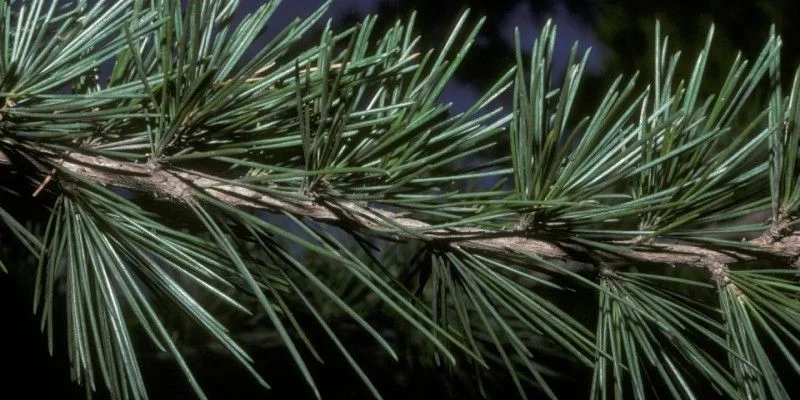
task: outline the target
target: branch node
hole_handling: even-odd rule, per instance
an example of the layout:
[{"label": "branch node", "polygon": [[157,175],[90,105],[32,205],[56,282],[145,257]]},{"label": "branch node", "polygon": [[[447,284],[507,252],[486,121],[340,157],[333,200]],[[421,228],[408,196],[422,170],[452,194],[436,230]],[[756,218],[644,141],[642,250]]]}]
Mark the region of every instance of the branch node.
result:
[{"label": "branch node", "polygon": [[767,230],[764,232],[757,238],[753,240],[754,243],[763,246],[770,246],[781,240],[783,238],[789,233],[794,222],[786,206],[784,205],[779,208],[777,216],[773,218],[772,222]]},{"label": "branch node", "polygon": [[744,294],[738,286],[730,279],[728,266],[726,264],[719,262],[711,262],[707,267],[715,281],[716,281],[719,288],[727,290],[737,298],[744,296]]}]

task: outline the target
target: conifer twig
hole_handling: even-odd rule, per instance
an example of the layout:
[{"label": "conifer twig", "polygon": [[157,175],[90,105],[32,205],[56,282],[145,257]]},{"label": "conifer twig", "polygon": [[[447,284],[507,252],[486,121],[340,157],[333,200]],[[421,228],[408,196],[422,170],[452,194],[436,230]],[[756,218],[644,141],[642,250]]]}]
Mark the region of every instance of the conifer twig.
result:
[{"label": "conifer twig", "polygon": [[[381,222],[389,220],[409,231],[417,231],[425,239],[451,243],[462,247],[496,255],[526,253],[551,259],[574,260],[575,251],[588,254],[595,252],[588,248],[575,248],[571,244],[568,252],[563,243],[532,237],[519,230],[498,232],[474,227],[458,227],[443,229],[429,228],[430,224],[401,214],[348,201],[327,202],[288,200],[240,186],[233,183],[194,171],[167,168],[155,170],[143,164],[115,160],[100,156],[71,153],[65,157],[61,167],[101,184],[149,192],[161,197],[184,203],[192,200],[197,189],[232,206],[283,212],[329,224],[351,227],[388,234],[399,240],[408,240],[414,238],[408,233]],[[734,251],[658,239],[643,244],[634,240],[618,241],[611,243],[624,249],[624,253],[614,257],[636,261],[654,263],[688,265],[707,268],[713,275],[720,265],[726,266],[739,261],[752,260],[760,253],[766,256],[796,258],[800,255],[800,232],[793,232],[782,236],[770,235],[771,241],[764,241],[763,236],[750,241],[752,251]],[[10,160],[0,152],[0,164],[8,164]]]}]

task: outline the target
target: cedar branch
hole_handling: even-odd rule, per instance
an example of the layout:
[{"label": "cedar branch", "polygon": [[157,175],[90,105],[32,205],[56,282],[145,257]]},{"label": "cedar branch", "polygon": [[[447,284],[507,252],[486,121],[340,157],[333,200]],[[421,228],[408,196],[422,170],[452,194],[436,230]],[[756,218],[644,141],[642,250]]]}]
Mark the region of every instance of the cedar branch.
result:
[{"label": "cedar branch", "polygon": [[[430,224],[401,214],[348,201],[289,200],[243,187],[230,182],[194,171],[169,168],[155,168],[151,165],[116,160],[101,156],[72,153],[65,156],[57,155],[60,167],[101,184],[143,191],[180,202],[190,202],[198,190],[228,205],[279,212],[286,212],[299,217],[305,217],[321,222],[387,234],[397,240],[420,239],[447,242],[464,248],[497,255],[525,253],[551,259],[572,260],[576,250],[571,244],[568,251],[562,243],[534,238],[520,230],[500,232],[471,227],[456,227],[444,229],[431,228]],[[770,241],[764,240],[764,236],[751,240],[752,250],[747,252],[724,250],[671,241],[659,240],[643,243],[633,240],[612,243],[626,251],[618,257],[640,262],[688,265],[706,268],[717,275],[720,268],[742,260],[753,260],[759,254],[796,259],[800,254],[800,230],[781,237],[768,233]],[[0,151],[0,164],[10,164],[10,159]],[[591,254],[590,249],[582,248],[577,252]]]}]

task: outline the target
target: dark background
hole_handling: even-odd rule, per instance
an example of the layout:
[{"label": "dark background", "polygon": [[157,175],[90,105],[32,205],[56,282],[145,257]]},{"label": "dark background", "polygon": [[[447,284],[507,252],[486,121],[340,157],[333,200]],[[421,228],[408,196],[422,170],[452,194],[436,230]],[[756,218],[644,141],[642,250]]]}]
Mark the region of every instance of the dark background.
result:
[{"label": "dark background", "polygon": [[[603,92],[603,88],[621,72],[628,76],[637,70],[642,72],[642,82],[650,79],[655,20],[660,20],[663,34],[669,34],[671,49],[683,49],[681,76],[685,76],[713,21],[716,25],[715,40],[708,66],[706,88],[718,88],[738,49],[752,59],[765,41],[772,23],[783,38],[783,82],[788,85],[800,58],[800,31],[792,24],[800,14],[796,0],[747,1],[733,0],[685,1],[609,0],[494,0],[478,1],[370,0],[334,0],[329,13],[336,27],[350,26],[368,13],[380,15],[379,22],[385,27],[417,10],[417,31],[424,34],[422,48],[436,47],[444,41],[452,24],[465,8],[471,8],[474,16],[486,15],[487,22],[474,48],[455,78],[447,87],[443,100],[453,102],[456,111],[466,108],[480,92],[513,63],[513,34],[515,25],[519,27],[524,46],[529,48],[545,19],[553,18],[558,28],[556,69],[564,65],[570,47],[575,40],[593,48],[582,96],[587,110]],[[55,356],[49,357],[45,338],[38,329],[38,318],[31,313],[31,294],[29,280],[13,275],[0,275],[0,382],[4,398],[36,397],[84,398],[83,390],[70,382],[63,332],[56,332]],[[211,398],[238,398],[263,397],[304,399],[312,396],[282,349],[265,348],[250,350],[261,372],[275,388],[272,392],[263,391],[232,361],[197,348],[192,365]],[[356,358],[365,362],[365,370],[388,398],[455,398],[476,393],[462,393],[457,382],[448,384],[435,370],[411,363],[393,365],[367,348]],[[143,369],[153,398],[192,398],[184,379],[171,363],[155,358],[143,357]],[[347,365],[334,362],[312,371],[325,398],[361,398],[368,396]],[[266,34],[267,38],[294,17],[308,15],[323,2],[316,0],[286,0],[276,14]],[[575,370],[574,381],[566,381],[567,386],[586,381],[587,370]],[[258,1],[242,1],[242,13],[251,12]],[[509,395],[514,396],[514,387],[508,387]],[[406,372],[396,372],[402,366]]]}]

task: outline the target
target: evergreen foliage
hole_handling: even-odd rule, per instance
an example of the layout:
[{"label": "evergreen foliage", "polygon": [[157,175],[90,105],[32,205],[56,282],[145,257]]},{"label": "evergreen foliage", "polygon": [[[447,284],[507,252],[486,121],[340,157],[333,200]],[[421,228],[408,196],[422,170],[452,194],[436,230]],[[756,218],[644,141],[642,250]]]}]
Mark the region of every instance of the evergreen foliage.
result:
[{"label": "evergreen foliage", "polygon": [[[552,70],[556,27],[548,22],[530,50],[517,45],[515,63],[466,111],[452,114],[440,96],[476,37],[482,24],[465,13],[437,49],[420,48],[413,14],[384,32],[375,31],[375,16],[339,33],[328,23],[313,39],[308,37],[326,9],[292,23],[253,53],[249,49],[261,36],[279,2],[270,2],[234,25],[237,1],[128,0],[98,3],[33,0],[0,4],[0,270],[32,278],[34,306],[53,353],[56,334],[65,335],[74,380],[91,392],[107,390],[113,398],[147,398],[140,355],[152,348],[174,360],[198,398],[206,395],[177,332],[183,324],[206,336],[193,346],[217,345],[267,389],[269,383],[237,336],[245,319],[258,321],[278,338],[313,394],[321,397],[312,368],[332,346],[376,399],[384,392],[373,381],[361,348],[377,349],[402,365],[419,361],[486,396],[509,381],[521,396],[559,396],[559,384],[587,375],[584,396],[648,398],[656,391],[665,397],[788,398],[800,367],[800,287],[796,282],[796,261],[800,255],[798,153],[800,137],[800,68],[791,82],[780,75],[780,37],[770,32],[759,55],[732,59],[729,71],[706,71],[714,30],[686,76],[677,76],[679,60],[656,25],[654,81],[618,77],[588,115],[576,115],[587,56],[574,47],[565,72]],[[724,73],[721,87],[706,87],[705,76]],[[509,98],[510,111],[497,106]]]}]

